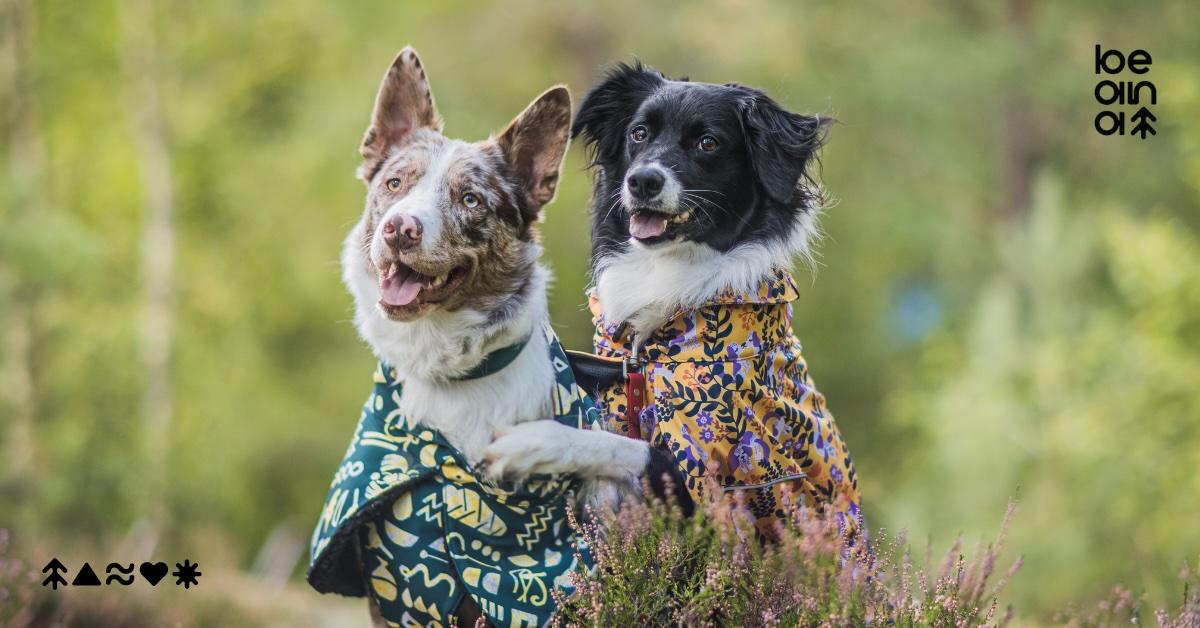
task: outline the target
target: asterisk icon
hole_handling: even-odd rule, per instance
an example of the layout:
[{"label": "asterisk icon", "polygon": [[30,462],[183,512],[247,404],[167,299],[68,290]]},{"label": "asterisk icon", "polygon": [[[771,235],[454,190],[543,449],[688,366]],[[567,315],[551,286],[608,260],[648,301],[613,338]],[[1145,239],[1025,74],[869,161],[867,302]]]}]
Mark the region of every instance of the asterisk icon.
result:
[{"label": "asterisk icon", "polygon": [[176,585],[183,585],[187,590],[192,585],[198,585],[198,578],[203,574],[198,569],[198,563],[191,563],[188,558],[182,564],[176,563],[177,570],[171,573],[177,578]]}]

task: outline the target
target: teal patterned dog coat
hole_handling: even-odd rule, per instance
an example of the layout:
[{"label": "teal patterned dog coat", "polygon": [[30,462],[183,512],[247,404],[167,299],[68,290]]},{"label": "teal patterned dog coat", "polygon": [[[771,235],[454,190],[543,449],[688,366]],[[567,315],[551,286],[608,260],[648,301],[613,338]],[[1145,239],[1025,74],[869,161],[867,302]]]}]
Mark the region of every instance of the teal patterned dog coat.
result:
[{"label": "teal patterned dog coat", "polygon": [[[494,625],[541,626],[548,622],[556,607],[552,592],[572,593],[570,575],[586,552],[578,544],[565,516],[578,480],[571,476],[534,476],[519,486],[485,480],[439,432],[417,425],[398,410],[402,386],[394,370],[381,362],[375,373],[374,390],[364,407],[354,438],[334,478],[312,540],[308,580],[317,591],[375,598],[389,625],[447,625],[464,595],[470,595]],[[544,329],[557,379],[553,394],[555,420],[578,429],[600,429],[597,409],[576,383],[566,357],[552,330]]]}]

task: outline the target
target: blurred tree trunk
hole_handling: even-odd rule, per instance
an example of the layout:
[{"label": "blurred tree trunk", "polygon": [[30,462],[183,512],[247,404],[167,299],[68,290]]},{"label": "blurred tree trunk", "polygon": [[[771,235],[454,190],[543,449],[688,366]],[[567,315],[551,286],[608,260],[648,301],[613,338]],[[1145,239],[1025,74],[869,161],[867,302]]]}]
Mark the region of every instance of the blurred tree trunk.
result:
[{"label": "blurred tree trunk", "polygon": [[1042,154],[1038,121],[1034,109],[1034,95],[1029,92],[1029,77],[1035,73],[1028,63],[1036,57],[1029,50],[1033,44],[1031,30],[1031,14],[1035,9],[1031,0],[1009,0],[1007,7],[1007,22],[1001,26],[1006,28],[1019,61],[1006,78],[1003,87],[1001,158],[1001,186],[1004,191],[998,213],[1004,222],[1022,222],[1026,217],[1030,207],[1033,183]]},{"label": "blurred tree trunk", "polygon": [[175,241],[173,218],[175,204],[171,161],[159,92],[163,55],[158,45],[154,5],[150,0],[124,0],[119,3],[120,51],[128,113],[134,138],[144,204],[143,225],[140,239],[142,294],[140,330],[140,352],[144,377],[142,404],[144,472],[142,476],[144,517],[148,528],[139,540],[144,553],[149,555],[167,521],[166,495],[168,454],[172,413],[171,370],[173,272]]},{"label": "blurred tree trunk", "polygon": [[[0,7],[2,58],[7,107],[6,133],[8,146],[7,175],[11,188],[5,200],[8,205],[5,218],[10,224],[18,220],[18,215],[36,212],[43,157],[42,140],[38,124],[35,87],[30,75],[30,55],[34,24],[27,0],[6,0]],[[20,487],[30,475],[34,454],[34,433],[35,399],[33,391],[33,289],[8,261],[0,259],[0,300],[3,305],[2,361],[0,365],[0,405],[9,418],[3,435],[6,480]]]}]

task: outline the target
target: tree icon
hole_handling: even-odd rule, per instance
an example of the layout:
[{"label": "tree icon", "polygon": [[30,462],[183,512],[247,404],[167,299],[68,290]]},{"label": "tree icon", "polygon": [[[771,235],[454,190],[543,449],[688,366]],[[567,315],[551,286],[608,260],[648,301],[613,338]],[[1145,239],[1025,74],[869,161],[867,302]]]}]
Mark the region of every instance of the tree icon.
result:
[{"label": "tree icon", "polygon": [[1157,119],[1146,107],[1142,107],[1130,117],[1130,121],[1136,123],[1129,135],[1140,135],[1142,140],[1146,139],[1147,134],[1156,135],[1157,133],[1152,125]]},{"label": "tree icon", "polygon": [[42,586],[50,586],[56,591],[59,585],[68,586],[68,582],[62,574],[68,570],[57,558],[53,558],[50,563],[45,566],[42,571],[44,573],[50,572],[50,575],[43,581]]}]

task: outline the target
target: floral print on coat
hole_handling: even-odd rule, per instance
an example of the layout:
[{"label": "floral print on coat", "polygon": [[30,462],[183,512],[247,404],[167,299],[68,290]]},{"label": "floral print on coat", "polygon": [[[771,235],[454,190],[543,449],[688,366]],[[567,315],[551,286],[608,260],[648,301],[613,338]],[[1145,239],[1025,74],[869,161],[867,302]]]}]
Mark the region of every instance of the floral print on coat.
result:
[{"label": "floral print on coat", "polygon": [[[639,342],[638,358],[646,377],[646,406],[638,416],[641,432],[654,445],[664,447],[673,455],[691,495],[699,500],[706,477],[714,477],[724,491],[746,491],[746,502],[761,531],[768,532],[775,522],[786,516],[783,491],[800,496],[806,505],[822,512],[831,512],[848,535],[863,530],[856,473],[845,443],[812,380],[791,324],[791,302],[799,296],[790,273],[778,269],[761,281],[755,294],[722,294],[693,310],[679,310],[670,321]],[[605,319],[595,293],[589,294],[595,327],[595,352],[603,358],[626,359],[633,350],[634,337],[619,324]],[[611,431],[621,431],[627,405],[623,381],[599,392],[597,402]]]}]

